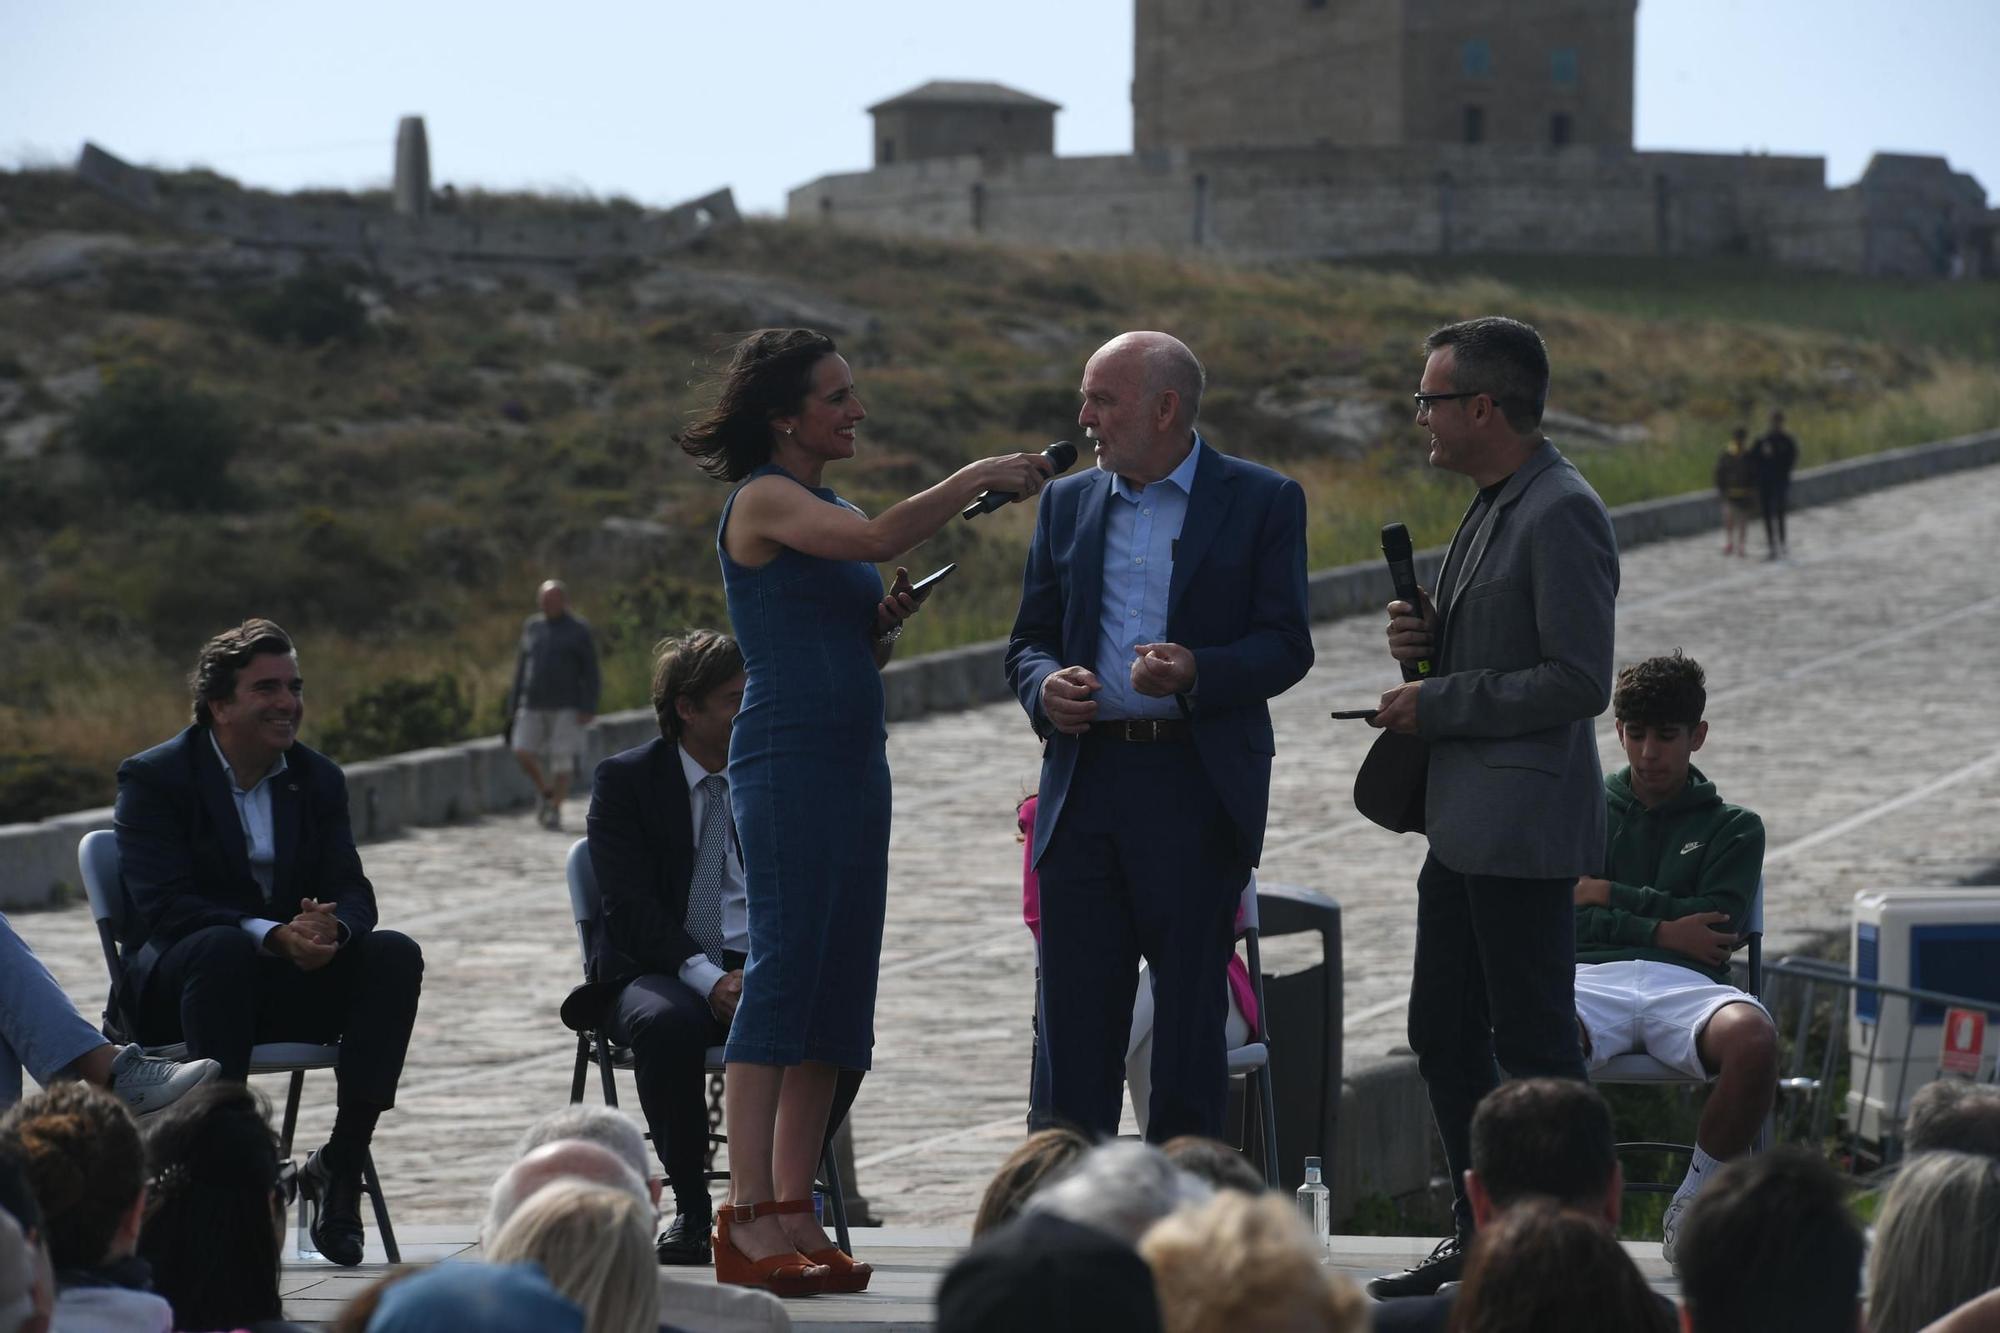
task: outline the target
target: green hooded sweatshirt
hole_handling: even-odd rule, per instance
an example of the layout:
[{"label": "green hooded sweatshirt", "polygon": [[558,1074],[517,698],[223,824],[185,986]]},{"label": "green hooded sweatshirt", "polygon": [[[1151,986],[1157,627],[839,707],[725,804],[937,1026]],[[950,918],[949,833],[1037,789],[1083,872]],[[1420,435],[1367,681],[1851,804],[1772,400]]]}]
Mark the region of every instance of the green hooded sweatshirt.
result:
[{"label": "green hooded sweatshirt", "polygon": [[1723,802],[1702,772],[1691,766],[1683,791],[1651,811],[1632,794],[1629,766],[1606,777],[1608,816],[1606,865],[1602,876],[1610,881],[1609,906],[1576,908],[1576,961],[1581,964],[1641,959],[1674,963],[1728,983],[1729,968],[1705,966],[1686,954],[1654,946],[1653,935],[1658,922],[1704,912],[1725,912],[1730,920],[1719,927],[1741,931],[1760,879],[1766,834],[1757,814]]}]

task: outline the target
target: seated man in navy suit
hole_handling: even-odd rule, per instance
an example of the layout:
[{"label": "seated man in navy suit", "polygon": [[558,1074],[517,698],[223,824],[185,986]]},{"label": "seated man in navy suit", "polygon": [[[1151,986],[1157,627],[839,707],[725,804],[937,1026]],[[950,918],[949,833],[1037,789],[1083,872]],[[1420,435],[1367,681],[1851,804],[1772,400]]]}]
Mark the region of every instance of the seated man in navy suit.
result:
[{"label": "seated man in navy suit", "polygon": [[192,1056],[216,1059],[225,1078],[246,1079],[255,1042],[340,1043],[337,1113],[327,1145],[308,1156],[299,1184],[313,1203],[311,1231],[319,1253],[344,1266],[361,1261],[360,1180],[376,1121],[393,1104],[417,1008],[424,960],[416,943],[400,933],[376,929],[377,906],[352,838],[344,775],[330,759],[296,742],[305,695],[293,642],[276,623],[254,618],[207,641],[190,678],[195,723],[171,740],[126,760],[119,768],[115,826],[124,883],[132,908],[122,950],[124,972],[114,1002],[146,1044],[186,1041]]},{"label": "seated man in navy suit", "polygon": [[[651,694],[662,737],[606,759],[596,769],[587,821],[588,850],[603,902],[603,918],[590,935],[589,981],[565,1003],[565,1018],[577,1026],[593,1026],[633,1051],[637,1087],[648,1126],[676,1200],[676,1217],[657,1242],[662,1264],[710,1264],[712,1207],[705,1177],[707,1138],[704,1052],[724,1042],[742,992],[748,922],[742,852],[736,837],[726,774],[731,729],[745,689],[744,657],[731,636],[700,629],[658,645]],[[845,1071],[838,1082],[828,1133],[841,1123],[860,1083],[860,1071]]]},{"label": "seated man in navy suit", "polygon": [[1267,702],[1301,680],[1314,660],[1306,608],[1305,500],[1298,482],[1210,447],[1195,429],[1205,374],[1189,348],[1165,333],[1136,331],[1107,342],[1084,367],[1079,420],[1096,449],[1097,469],[1053,481],[1043,492],[1006,664],[1009,679],[1045,747],[1031,857],[1040,877],[1043,1017],[1054,1116],[1101,1137],[1117,1133],[1139,958],[1149,962],[1156,1004],[1148,1139],[1221,1135],[1227,1096],[1225,974],[1240,891],[1262,851],[1274,742]]}]

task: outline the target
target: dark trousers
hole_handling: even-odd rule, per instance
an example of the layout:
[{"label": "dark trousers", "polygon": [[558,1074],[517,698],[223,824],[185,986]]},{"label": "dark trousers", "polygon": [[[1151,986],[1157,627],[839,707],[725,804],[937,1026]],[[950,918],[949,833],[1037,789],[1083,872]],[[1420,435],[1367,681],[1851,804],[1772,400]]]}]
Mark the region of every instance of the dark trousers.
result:
[{"label": "dark trousers", "polygon": [[1158,1143],[1182,1134],[1221,1137],[1227,1100],[1225,967],[1232,946],[1235,909],[1251,866],[1191,742],[1136,743],[1086,739],[1056,828],[1039,863],[1042,924],[1041,1035],[1047,1058],[1049,1114],[1091,1135],[1116,1135],[1140,958],[1151,964],[1156,1000],[1148,1138]]},{"label": "dark trousers", "polygon": [[1574,1005],[1574,878],[1528,879],[1458,873],[1429,855],[1418,879],[1418,924],[1408,1032],[1431,1103],[1451,1177],[1457,1234],[1469,1239],[1474,1227],[1462,1177],[1470,1164],[1470,1125],[1477,1102],[1506,1076],[1586,1078]]},{"label": "dark trousers", "polygon": [[1787,544],[1786,521],[1788,505],[1789,477],[1776,479],[1760,480],[1758,488],[1768,545],[1772,551]]},{"label": "dark trousers", "polygon": [[[707,1197],[705,1170],[708,1136],[705,1052],[723,1043],[729,1029],[716,1018],[706,999],[674,976],[648,974],[627,983],[605,1017],[605,1033],[613,1042],[627,1046],[633,1051],[636,1086],[648,1128],[677,1201],[687,1207]],[[855,1100],[864,1071],[843,1069],[839,1074],[826,1132],[829,1141]],[[725,969],[742,967],[742,955],[724,954]]]},{"label": "dark trousers", "polygon": [[217,1059],[222,1077],[241,1081],[247,1077],[252,1046],[258,1042],[291,1041],[341,1044],[337,1076],[339,1106],[379,1112],[392,1108],[418,1005],[424,963],[418,944],[396,931],[375,930],[349,940],[325,967],[310,973],[264,950],[250,934],[237,926],[216,926],[196,931],[164,951],[147,981],[137,1025],[148,1045],[185,1040],[193,1057]]}]

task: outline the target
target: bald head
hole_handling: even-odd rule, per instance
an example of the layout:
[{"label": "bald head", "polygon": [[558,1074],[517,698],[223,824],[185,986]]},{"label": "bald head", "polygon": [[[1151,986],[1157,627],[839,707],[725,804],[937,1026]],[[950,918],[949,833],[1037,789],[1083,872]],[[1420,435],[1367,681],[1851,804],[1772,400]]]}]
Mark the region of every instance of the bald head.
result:
[{"label": "bald head", "polygon": [[566,587],[560,580],[550,579],[543,582],[538,589],[537,598],[538,606],[545,616],[554,617],[563,614],[567,605]]},{"label": "bald head", "polygon": [[1129,359],[1139,370],[1139,393],[1149,399],[1168,393],[1174,395],[1173,425],[1180,429],[1192,429],[1197,416],[1205,384],[1205,370],[1188,347],[1172,335],[1156,331],[1132,331],[1120,335],[1103,346],[1095,356],[1119,360]]},{"label": "bald head", "polygon": [[1096,446],[1098,466],[1141,486],[1168,476],[1189,454],[1205,382],[1204,369],[1185,343],[1157,330],[1123,333],[1100,348],[1085,365],[1082,388],[1083,405],[1077,420]]},{"label": "bald head", "polygon": [[594,1143],[577,1140],[557,1140],[531,1150],[495,1181],[481,1235],[487,1241],[494,1237],[523,1202],[548,1183],[561,1179],[577,1179],[618,1189],[651,1208],[653,1200],[646,1182],[609,1149]]}]

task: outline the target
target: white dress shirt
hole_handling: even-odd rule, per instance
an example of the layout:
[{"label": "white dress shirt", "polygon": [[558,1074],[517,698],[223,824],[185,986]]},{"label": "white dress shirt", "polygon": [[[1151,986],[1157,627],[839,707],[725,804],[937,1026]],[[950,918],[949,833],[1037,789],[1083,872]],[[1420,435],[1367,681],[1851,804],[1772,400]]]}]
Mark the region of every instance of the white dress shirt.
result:
[{"label": "white dress shirt", "polygon": [[[240,822],[252,873],[268,903],[274,888],[275,842],[270,783],[288,767],[282,751],[264,777],[245,792],[238,783],[232,766],[211,729],[209,738],[223,769]],[[245,917],[238,924],[262,944],[269,932],[281,923],[267,918]]]},{"label": "white dress shirt", "polygon": [[[721,919],[724,948],[729,951],[748,953],[747,893],[740,846],[732,819],[728,826],[728,843],[724,852]],[[698,785],[708,776],[718,776],[727,781],[726,772],[712,775],[681,746],[677,747],[687,787],[697,853],[706,810],[706,797]],[[680,980],[705,999],[726,973],[703,954],[697,953],[682,963],[678,974]]]}]

